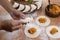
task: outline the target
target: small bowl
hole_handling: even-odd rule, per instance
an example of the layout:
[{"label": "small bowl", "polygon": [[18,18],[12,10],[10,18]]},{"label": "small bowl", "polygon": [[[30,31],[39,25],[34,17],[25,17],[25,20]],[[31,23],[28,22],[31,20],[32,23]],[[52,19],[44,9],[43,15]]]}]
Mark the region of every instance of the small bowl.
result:
[{"label": "small bowl", "polygon": [[[54,25],[50,26],[46,28],[46,32],[49,37],[53,39],[57,39],[60,38],[60,28],[57,26],[52,26]],[[57,32],[56,33],[52,35],[50,32],[53,28],[55,28],[59,31]]]},{"label": "small bowl", "polygon": [[59,16],[60,14],[60,12],[56,13],[58,14],[54,14],[54,13],[49,11],[49,7],[53,5],[55,5],[59,7],[60,7],[59,5],[55,4],[50,4],[52,5],[48,5],[45,9],[46,14],[45,12],[45,14],[50,17],[53,17],[54,18]]}]

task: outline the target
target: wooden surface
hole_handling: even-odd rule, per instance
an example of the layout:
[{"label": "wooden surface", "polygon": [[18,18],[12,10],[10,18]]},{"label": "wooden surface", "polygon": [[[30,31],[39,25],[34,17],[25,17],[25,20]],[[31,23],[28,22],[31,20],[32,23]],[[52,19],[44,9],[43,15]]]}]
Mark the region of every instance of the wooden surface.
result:
[{"label": "wooden surface", "polygon": [[[43,4],[41,10],[40,10],[37,12],[41,15],[45,15],[45,9],[48,4],[48,0],[43,0]],[[51,25],[55,25],[60,26],[60,17],[56,17],[58,18],[50,18],[51,20]],[[56,4],[60,5],[60,0],[51,0],[52,5],[53,3]]]},{"label": "wooden surface", "polygon": [[[41,37],[40,36],[36,38],[32,39],[29,38],[25,36],[25,35],[22,30],[21,32],[17,32],[17,34],[13,32],[11,33],[14,34],[13,38],[10,40],[41,40]],[[40,10],[38,10],[38,16],[43,15],[45,15],[45,8],[48,4],[48,0],[43,0],[42,6]],[[58,18],[51,18],[50,17],[51,21],[50,25],[55,25],[59,27],[60,27],[60,17],[56,17]],[[8,40],[8,36],[7,39],[5,36],[5,39],[3,39],[3,36],[6,34],[8,34],[3,32],[2,34],[0,31],[0,40],[4,40]],[[52,5],[53,3],[56,4],[60,5],[60,0],[51,0]],[[0,6],[0,16],[3,12],[3,14],[8,12]],[[49,36],[47,40],[50,40]],[[59,40],[60,40],[60,39],[56,39]],[[11,36],[10,35],[10,37],[11,37]]]}]

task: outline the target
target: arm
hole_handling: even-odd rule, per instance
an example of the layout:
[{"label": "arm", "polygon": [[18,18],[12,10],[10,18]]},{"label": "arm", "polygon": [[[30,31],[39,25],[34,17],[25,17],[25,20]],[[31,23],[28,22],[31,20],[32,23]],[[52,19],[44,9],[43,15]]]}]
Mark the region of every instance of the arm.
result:
[{"label": "arm", "polygon": [[0,3],[8,12],[12,12],[11,11],[13,8],[11,4],[10,4],[8,0],[0,0]]},{"label": "arm", "polygon": [[10,20],[6,20],[4,21],[0,21],[0,30],[12,31],[12,25]]},{"label": "arm", "polygon": [[11,21],[7,20],[3,21],[0,21],[0,30],[4,30],[9,31],[11,32],[12,30],[12,26]]}]

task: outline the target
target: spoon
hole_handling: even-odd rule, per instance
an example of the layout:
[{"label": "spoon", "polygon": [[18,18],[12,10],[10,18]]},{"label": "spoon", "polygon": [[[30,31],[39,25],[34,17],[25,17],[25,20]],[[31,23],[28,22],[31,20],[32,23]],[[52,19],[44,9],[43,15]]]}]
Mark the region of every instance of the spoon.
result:
[{"label": "spoon", "polygon": [[48,0],[49,5],[48,9],[48,11],[51,5],[50,1],[51,2],[52,1]]},{"label": "spoon", "polygon": [[50,1],[51,2],[52,1],[48,0],[49,5],[51,5]]}]

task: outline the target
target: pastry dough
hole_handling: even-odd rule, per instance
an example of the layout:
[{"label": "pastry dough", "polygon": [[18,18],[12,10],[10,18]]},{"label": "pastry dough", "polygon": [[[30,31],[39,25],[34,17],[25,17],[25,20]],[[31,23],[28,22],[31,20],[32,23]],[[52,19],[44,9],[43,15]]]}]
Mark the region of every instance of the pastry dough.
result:
[{"label": "pastry dough", "polygon": [[20,4],[19,8],[16,10],[23,10],[25,7],[25,5],[21,4]]},{"label": "pastry dough", "polygon": [[15,2],[13,5],[14,8],[16,8],[20,5],[19,4]]},{"label": "pastry dough", "polygon": [[31,11],[29,12],[33,12],[37,7],[33,4],[31,4]]},{"label": "pastry dough", "polygon": [[30,6],[29,5],[25,5],[25,10],[22,11],[24,12],[28,12],[30,10]]},{"label": "pastry dough", "polygon": [[[37,1],[34,4],[31,4],[31,5],[23,5],[23,4],[19,4],[15,2],[13,6],[15,8],[19,6],[18,10],[22,10],[22,12],[33,12],[34,10],[37,10],[40,9],[41,6],[42,5],[42,0],[33,0],[33,1]],[[25,0],[25,1],[28,1],[28,0]],[[20,5],[20,6],[19,5]]]},{"label": "pastry dough", "polygon": [[29,18],[21,19],[19,20],[25,23],[28,23],[34,20],[33,19],[32,17],[27,17]]}]

